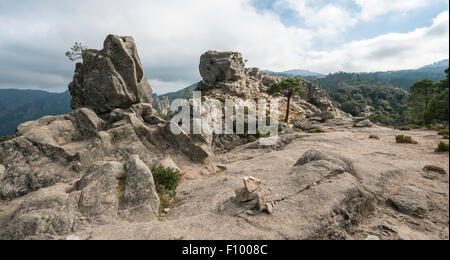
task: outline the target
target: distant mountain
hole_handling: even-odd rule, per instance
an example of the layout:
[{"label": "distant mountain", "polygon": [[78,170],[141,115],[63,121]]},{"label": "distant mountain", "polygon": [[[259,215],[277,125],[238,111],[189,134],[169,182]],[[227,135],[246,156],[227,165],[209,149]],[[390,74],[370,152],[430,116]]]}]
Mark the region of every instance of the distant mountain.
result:
[{"label": "distant mountain", "polygon": [[67,113],[71,111],[70,104],[71,96],[69,91],[62,93],[52,93],[44,91],[34,90],[1,89],[0,89],[0,136],[10,135],[14,134],[18,125],[24,122],[35,120],[47,115],[58,115]]},{"label": "distant mountain", "polygon": [[267,71],[267,72],[273,75],[290,76],[294,76],[302,78],[306,80],[313,81],[318,77],[322,77],[320,83],[321,87],[327,90],[331,90],[336,89],[341,81],[350,85],[356,85],[359,83],[380,84],[384,83],[409,91],[409,88],[416,82],[427,78],[436,81],[446,78],[445,69],[449,67],[449,60],[447,59],[416,69],[392,71],[364,73],[358,73],[338,72],[324,76],[317,73],[316,75],[309,75],[302,70],[293,70],[286,72],[279,73]]},{"label": "distant mountain", "polygon": [[449,59],[446,59],[438,62],[436,62],[432,64],[421,67],[419,70],[425,70],[435,68],[445,68],[449,67]]},{"label": "distant mountain", "polygon": [[322,77],[326,75],[314,72],[313,72],[306,70],[299,69],[295,69],[293,70],[289,70],[281,72],[275,72],[268,70],[264,70],[262,71],[272,75],[282,76],[289,77],[297,77],[295,76],[302,77],[313,78]]},{"label": "distant mountain", "polygon": [[176,99],[180,99],[184,98],[184,96],[186,89],[190,89],[191,92],[196,90],[197,86],[197,83],[196,83],[194,84],[193,84],[188,87],[176,92],[169,93],[162,95],[156,95],[159,97],[163,97],[167,96],[171,102]]}]

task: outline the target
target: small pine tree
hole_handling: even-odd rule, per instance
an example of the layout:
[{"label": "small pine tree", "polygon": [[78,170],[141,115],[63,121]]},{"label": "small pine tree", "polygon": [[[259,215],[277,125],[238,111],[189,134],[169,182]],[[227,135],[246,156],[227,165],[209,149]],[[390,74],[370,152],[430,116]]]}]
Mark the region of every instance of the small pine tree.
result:
[{"label": "small pine tree", "polygon": [[75,42],[74,46],[68,51],[65,53],[66,57],[68,57],[70,61],[75,61],[82,60],[82,55],[85,50],[87,50],[87,47],[82,45],[82,43],[76,42]]},{"label": "small pine tree", "polygon": [[278,83],[273,84],[269,87],[268,92],[270,95],[279,94],[284,95],[287,99],[287,109],[286,113],[285,122],[287,123],[289,122],[290,110],[291,99],[297,97],[298,97],[306,92],[304,88],[301,80],[297,78],[287,78]]}]

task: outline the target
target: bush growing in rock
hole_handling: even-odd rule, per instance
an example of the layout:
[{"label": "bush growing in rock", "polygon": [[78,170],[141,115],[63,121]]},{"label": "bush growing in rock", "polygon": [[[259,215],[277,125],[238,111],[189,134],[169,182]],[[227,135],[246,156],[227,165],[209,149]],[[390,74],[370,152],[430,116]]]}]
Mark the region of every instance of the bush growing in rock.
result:
[{"label": "bush growing in rock", "polygon": [[411,136],[401,135],[397,135],[396,138],[396,142],[399,143],[416,144],[418,144],[417,141],[414,140]]},{"label": "bush growing in rock", "polygon": [[152,172],[156,187],[156,189],[161,201],[159,212],[160,213],[166,208],[170,207],[170,200],[176,196],[176,190],[178,186],[181,174],[178,169],[167,168],[161,165],[157,166],[156,165],[152,167]]}]

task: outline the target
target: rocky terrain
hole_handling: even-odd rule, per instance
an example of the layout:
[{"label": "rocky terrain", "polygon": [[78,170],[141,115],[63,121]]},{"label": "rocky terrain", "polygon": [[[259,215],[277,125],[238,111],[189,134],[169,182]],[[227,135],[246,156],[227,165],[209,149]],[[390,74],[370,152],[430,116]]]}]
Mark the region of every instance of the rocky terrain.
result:
[{"label": "rocky terrain", "polygon": [[[334,107],[325,92],[305,80],[306,94],[292,104],[292,123],[280,126],[281,135],[276,143],[267,146],[243,136],[173,134],[170,130],[170,123],[160,118],[152,106],[152,90],[145,77],[133,38],[109,35],[105,41],[103,50],[88,50],[83,55],[83,63],[77,64],[73,82],[68,86],[72,96],[72,112],[66,115],[46,117],[19,125],[12,140],[0,144],[0,239],[284,239],[449,239],[449,168],[448,153],[435,153],[436,144],[443,139],[433,131],[415,130],[408,132],[419,144],[396,144],[395,137],[400,131],[378,126],[363,118],[355,118]],[[231,97],[241,101],[254,98],[272,98],[264,92],[272,84],[282,79],[262,72],[256,68],[245,68],[241,53],[208,51],[200,59],[200,70],[203,80],[198,86],[205,94],[205,99],[213,98],[221,100]],[[169,209],[159,214],[160,203],[151,168],[158,164],[180,170],[184,176]],[[278,96],[282,109],[285,100]],[[378,139],[368,137],[375,134]]]}]

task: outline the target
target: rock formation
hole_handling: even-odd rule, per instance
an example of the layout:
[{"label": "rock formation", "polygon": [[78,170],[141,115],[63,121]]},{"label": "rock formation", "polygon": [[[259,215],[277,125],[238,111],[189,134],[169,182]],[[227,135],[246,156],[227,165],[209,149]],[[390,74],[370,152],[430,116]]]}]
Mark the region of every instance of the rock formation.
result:
[{"label": "rock formation", "polygon": [[[78,65],[71,87],[74,111],[66,115],[50,116],[20,125],[11,140],[0,143],[0,239],[235,239],[363,239],[375,237],[379,239],[448,239],[448,154],[437,154],[432,151],[442,137],[424,130],[412,130],[408,133],[419,141],[419,145],[400,147],[393,141],[397,130],[374,126],[364,118],[352,117],[333,107],[325,92],[305,81],[306,95],[293,103],[293,125],[281,125],[282,132],[276,143],[265,146],[237,135],[195,136],[185,133],[174,135],[170,130],[170,123],[160,118],[152,107],[151,90],[143,73],[132,38],[108,36],[103,51],[89,50],[83,54],[84,63]],[[255,68],[246,69],[241,54],[209,52],[202,57],[200,70],[204,80],[200,87],[205,90],[205,98],[235,98],[240,102],[248,98],[272,98],[264,91],[272,84],[283,78],[268,75]],[[171,208],[167,208],[156,192],[157,186],[151,169],[154,164],[179,169],[184,180],[179,186]],[[214,146],[225,148],[230,144],[244,144],[224,153],[212,154]],[[319,127],[328,131],[324,134],[304,134]],[[367,137],[372,134],[381,137],[376,142]],[[272,215],[257,213],[264,210]],[[235,193],[231,190],[242,185]],[[282,105],[285,99],[278,97]]]},{"label": "rock formation", "polygon": [[110,35],[105,40],[103,50],[87,50],[82,53],[83,63],[78,63],[76,69],[73,81],[69,86],[72,97],[71,107],[74,109],[85,107],[89,108],[99,114],[106,113],[118,108],[127,108],[134,104],[143,103],[152,103],[152,90],[144,74],[141,62],[139,58],[133,38]]}]

